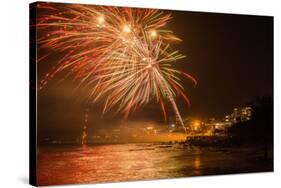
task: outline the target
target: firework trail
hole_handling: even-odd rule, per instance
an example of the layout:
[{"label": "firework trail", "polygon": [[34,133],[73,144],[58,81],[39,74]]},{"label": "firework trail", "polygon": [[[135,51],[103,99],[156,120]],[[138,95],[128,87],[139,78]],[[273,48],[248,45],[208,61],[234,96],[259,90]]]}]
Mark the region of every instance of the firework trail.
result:
[{"label": "firework trail", "polygon": [[87,135],[88,137],[87,132],[88,116],[89,118],[88,111],[89,111],[87,107],[84,115],[83,129],[81,139],[81,144],[83,145],[85,144],[87,140]]},{"label": "firework trail", "polygon": [[[129,113],[155,99],[159,102],[166,120],[165,100],[168,100],[172,105],[176,116],[179,120],[181,125],[185,128],[179,111],[176,104],[175,99],[176,95],[181,95],[189,105],[189,101],[180,82],[180,76],[184,76],[191,80],[196,84],[196,80],[188,74],[172,67],[177,60],[184,58],[178,51],[173,51],[170,46],[170,42],[181,41],[170,30],[166,30],[165,26],[171,18],[171,14],[165,14],[161,11],[149,9],[122,8],[98,6],[76,5],[63,5],[43,3],[38,3],[39,7],[43,13],[38,16],[36,27],[41,34],[38,38],[38,43],[41,47],[50,48],[64,55],[58,62],[52,71],[48,72],[45,77],[41,82],[39,89],[42,89],[44,85],[58,73],[64,70],[68,72],[66,77],[71,76],[74,80],[79,81],[79,87],[91,87],[91,92],[88,99],[92,102],[104,101],[104,105],[103,114],[114,106],[118,107],[117,112],[122,112],[126,118]],[[46,54],[38,59],[38,63],[46,58],[50,54]]]}]

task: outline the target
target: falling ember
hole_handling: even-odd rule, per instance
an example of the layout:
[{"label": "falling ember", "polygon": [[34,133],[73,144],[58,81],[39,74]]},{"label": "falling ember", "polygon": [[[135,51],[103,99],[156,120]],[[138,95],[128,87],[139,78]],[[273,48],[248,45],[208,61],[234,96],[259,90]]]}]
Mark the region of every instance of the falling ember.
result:
[{"label": "falling ember", "polygon": [[[52,4],[44,4],[44,9],[49,9],[53,14],[39,15],[36,26],[38,30],[48,33],[38,38],[38,42],[41,47],[50,48],[64,54],[53,71],[49,72],[47,77],[43,79],[40,89],[45,86],[48,80],[58,73],[64,71],[68,72],[67,76],[72,76],[75,81],[79,81],[79,87],[86,87],[91,88],[89,99],[92,103],[100,100],[104,102],[103,114],[109,111],[113,106],[117,106],[117,111],[123,113],[125,118],[133,111],[156,99],[160,105],[166,120],[165,100],[171,103],[176,116],[183,128],[185,128],[179,111],[175,101],[177,95],[182,96],[189,105],[189,101],[180,82],[182,75],[196,84],[196,80],[190,75],[174,68],[174,64],[179,60],[185,57],[178,52],[172,49],[170,44],[181,39],[173,35],[171,31],[166,29],[166,25],[171,18],[171,14],[165,14],[162,11],[149,9],[121,8],[108,7],[100,6],[101,7],[82,5],[66,5],[59,7],[52,7]],[[87,126],[83,127],[82,143],[85,143]],[[44,61],[45,55],[40,62]]]}]

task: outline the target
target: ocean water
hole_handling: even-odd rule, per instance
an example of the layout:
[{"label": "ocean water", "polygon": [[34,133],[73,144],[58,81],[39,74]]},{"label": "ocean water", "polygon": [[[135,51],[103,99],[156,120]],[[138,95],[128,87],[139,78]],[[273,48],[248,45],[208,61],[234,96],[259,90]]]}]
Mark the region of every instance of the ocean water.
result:
[{"label": "ocean water", "polygon": [[268,160],[263,159],[263,151],[262,147],[217,148],[213,147],[196,147],[186,146],[178,144],[143,143],[141,144],[125,144],[103,145],[77,146],[41,146],[38,150],[38,165],[37,167],[38,173],[37,177],[39,185],[79,184],[86,183],[111,182],[122,181],[147,180],[185,177],[205,175],[254,172],[273,171],[273,164],[272,153],[270,153]]}]

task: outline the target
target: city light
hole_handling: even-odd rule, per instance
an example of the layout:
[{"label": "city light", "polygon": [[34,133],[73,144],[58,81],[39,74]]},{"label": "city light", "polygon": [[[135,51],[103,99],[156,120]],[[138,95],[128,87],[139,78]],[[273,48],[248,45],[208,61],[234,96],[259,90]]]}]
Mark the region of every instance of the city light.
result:
[{"label": "city light", "polygon": [[200,124],[202,123],[198,120],[194,120],[192,126],[193,130],[195,130],[196,131],[200,129]]}]

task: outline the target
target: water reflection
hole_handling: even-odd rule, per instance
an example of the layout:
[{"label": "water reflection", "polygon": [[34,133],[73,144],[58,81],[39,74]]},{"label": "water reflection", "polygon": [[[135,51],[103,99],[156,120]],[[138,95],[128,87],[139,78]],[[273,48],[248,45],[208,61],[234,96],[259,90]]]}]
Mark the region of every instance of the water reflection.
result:
[{"label": "water reflection", "polygon": [[180,145],[150,144],[124,144],[122,145],[85,146],[81,147],[44,147],[39,148],[38,159],[38,181],[40,185],[65,184],[82,183],[105,182],[152,179],[169,178],[182,177],[206,174],[215,174],[220,173],[221,168],[225,172],[230,169],[235,171],[238,163],[240,165],[238,170],[249,169],[258,170],[253,167],[253,161],[249,157],[249,153],[254,154],[246,149],[244,153],[240,150],[229,152],[220,152],[222,151],[194,148],[187,148]]},{"label": "water reflection", "polygon": [[200,156],[195,156],[194,163],[193,161],[195,172],[196,175],[200,175],[201,161],[199,157]]},{"label": "water reflection", "polygon": [[200,169],[201,165],[201,162],[199,157],[197,156],[196,155],[194,162],[194,167],[196,170]]}]

